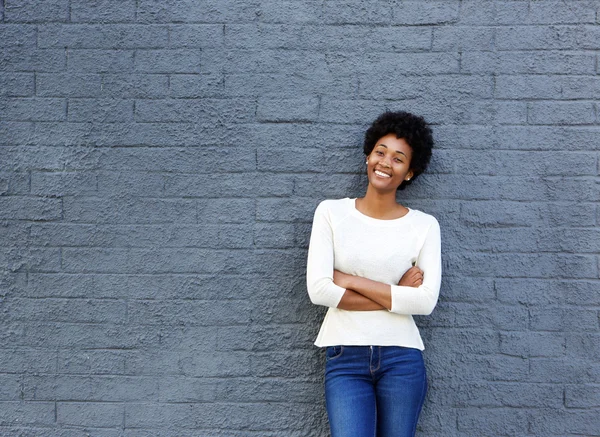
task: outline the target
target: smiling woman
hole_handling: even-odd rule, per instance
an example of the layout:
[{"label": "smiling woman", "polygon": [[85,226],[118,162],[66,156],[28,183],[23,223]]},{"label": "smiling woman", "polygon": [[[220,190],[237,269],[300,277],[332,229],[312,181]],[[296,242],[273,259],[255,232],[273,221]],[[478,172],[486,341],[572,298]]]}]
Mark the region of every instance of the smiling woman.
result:
[{"label": "smiling woman", "polygon": [[315,212],[307,262],[307,287],[312,303],[329,307],[315,344],[326,349],[325,389],[326,403],[332,437],[383,437],[414,436],[418,419],[427,389],[426,375],[422,353],[424,346],[412,314],[431,314],[437,302],[441,279],[440,229],[437,220],[432,216],[400,204],[396,200],[396,192],[405,188],[426,169],[430,159],[433,142],[431,131],[423,118],[404,112],[385,112],[366,131],[364,145],[369,183],[364,197],[355,199],[326,200],[320,203]]}]

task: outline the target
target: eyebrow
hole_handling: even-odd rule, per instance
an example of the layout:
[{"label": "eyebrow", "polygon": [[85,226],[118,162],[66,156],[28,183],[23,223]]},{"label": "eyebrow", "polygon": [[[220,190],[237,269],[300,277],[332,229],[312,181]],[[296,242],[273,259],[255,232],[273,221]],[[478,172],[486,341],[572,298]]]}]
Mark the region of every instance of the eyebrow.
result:
[{"label": "eyebrow", "polygon": [[[396,150],[396,154],[397,153],[404,155],[406,158],[407,156],[407,155],[401,151],[400,150]],[[385,149],[389,148],[384,144],[380,143],[382,144],[378,144],[377,146],[381,146],[387,148]]]}]

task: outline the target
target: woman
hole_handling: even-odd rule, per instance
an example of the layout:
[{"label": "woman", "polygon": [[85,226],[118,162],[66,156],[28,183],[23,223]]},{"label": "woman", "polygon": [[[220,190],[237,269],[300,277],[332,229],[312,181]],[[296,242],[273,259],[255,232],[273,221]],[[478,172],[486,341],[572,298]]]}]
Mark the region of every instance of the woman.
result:
[{"label": "woman", "polygon": [[424,345],[411,315],[429,315],[438,301],[441,276],[440,232],[437,220],[432,216],[396,203],[396,192],[405,188],[425,170],[430,160],[433,141],[430,129],[423,118],[404,112],[386,112],[376,119],[366,132],[364,144],[369,185],[363,198],[327,200],[320,203],[315,212],[308,254],[307,273],[307,287],[312,303],[329,307],[315,344],[326,349],[325,396],[332,437],[398,437],[413,436],[427,389],[426,374],[422,354]]}]

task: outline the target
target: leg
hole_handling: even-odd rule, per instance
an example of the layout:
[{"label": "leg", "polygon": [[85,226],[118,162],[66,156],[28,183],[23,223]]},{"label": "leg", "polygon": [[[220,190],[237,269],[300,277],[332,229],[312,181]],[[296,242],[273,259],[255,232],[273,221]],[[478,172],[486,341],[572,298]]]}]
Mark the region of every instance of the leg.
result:
[{"label": "leg", "polygon": [[376,401],[373,380],[369,372],[369,358],[368,347],[336,347],[327,348],[327,359],[325,379],[325,389],[326,403],[332,437],[375,437],[376,427]]},{"label": "leg", "polygon": [[376,391],[378,415],[378,437],[413,437],[416,431],[416,427],[427,389],[427,384],[425,368],[421,351],[417,349],[397,347],[381,347],[381,365],[379,371]]}]

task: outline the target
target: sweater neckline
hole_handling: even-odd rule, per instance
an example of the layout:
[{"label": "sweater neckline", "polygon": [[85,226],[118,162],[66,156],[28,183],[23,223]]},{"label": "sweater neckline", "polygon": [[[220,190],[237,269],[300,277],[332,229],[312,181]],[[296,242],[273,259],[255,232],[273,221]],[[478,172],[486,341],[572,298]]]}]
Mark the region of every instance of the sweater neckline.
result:
[{"label": "sweater neckline", "polygon": [[397,224],[405,220],[410,216],[414,215],[414,210],[408,207],[405,207],[409,210],[406,214],[401,217],[393,219],[380,219],[368,216],[361,212],[356,208],[356,198],[347,198],[353,214],[361,219],[366,222],[369,222],[374,224],[385,225],[387,224],[392,225]]}]

